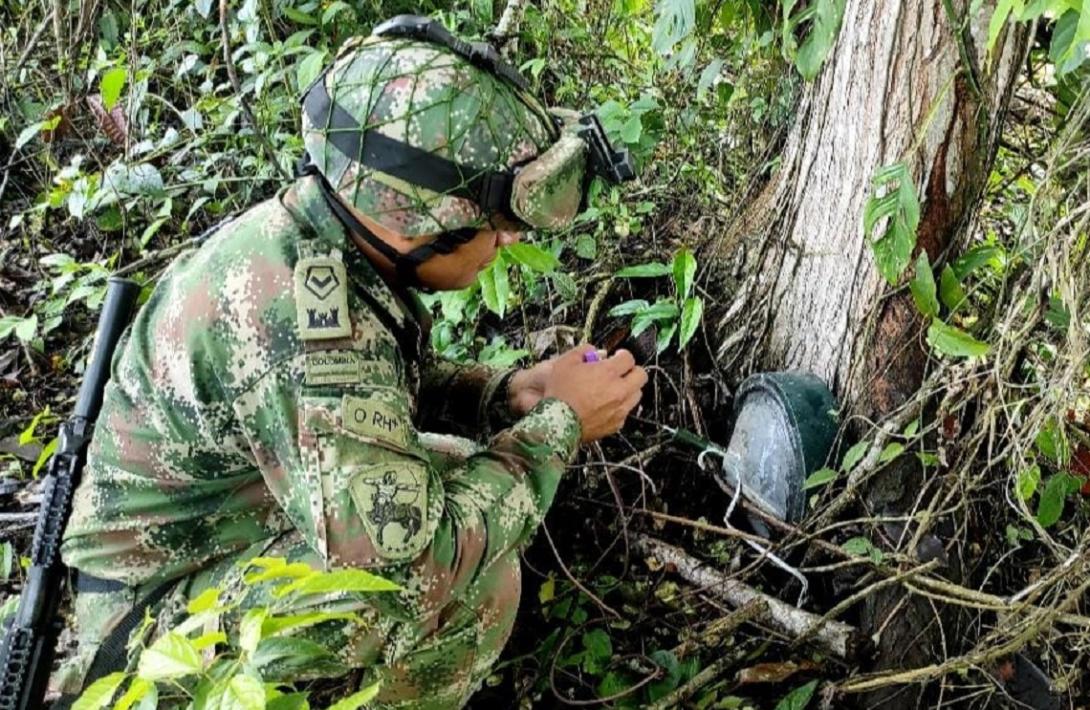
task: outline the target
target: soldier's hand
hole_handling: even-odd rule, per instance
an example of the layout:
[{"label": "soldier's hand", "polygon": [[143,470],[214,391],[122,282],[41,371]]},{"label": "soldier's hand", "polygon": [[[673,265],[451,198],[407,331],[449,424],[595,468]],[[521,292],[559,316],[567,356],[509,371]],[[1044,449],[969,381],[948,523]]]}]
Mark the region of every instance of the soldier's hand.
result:
[{"label": "soldier's hand", "polygon": [[567,352],[553,361],[550,375],[545,387],[544,397],[556,397],[570,405],[581,421],[583,443],[592,442],[615,433],[622,428],[629,414],[638,404],[648,377],[643,368],[636,365],[634,357],[627,350],[619,350],[613,355],[598,362],[584,362],[584,354],[595,350],[594,346],[584,345]]},{"label": "soldier's hand", "polygon": [[508,405],[512,413],[516,416],[523,416],[531,410],[544,396],[546,384],[551,376],[556,358],[552,358],[527,369],[520,370],[513,375],[508,386]]}]

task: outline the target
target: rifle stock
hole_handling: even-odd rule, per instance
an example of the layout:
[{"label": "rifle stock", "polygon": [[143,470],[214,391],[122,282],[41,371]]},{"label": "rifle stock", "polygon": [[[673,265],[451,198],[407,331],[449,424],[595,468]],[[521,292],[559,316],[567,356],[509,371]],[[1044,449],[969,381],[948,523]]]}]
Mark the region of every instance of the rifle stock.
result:
[{"label": "rifle stock", "polygon": [[126,279],[110,278],[93,348],[71,418],[61,426],[57,451],[51,459],[43,485],[42,500],[31,549],[31,564],[17,610],[0,646],[0,710],[29,710],[42,707],[59,633],[63,625],[57,614],[65,572],[60,556],[60,544],[71,509],[72,495],[79,480],[94,422],[99,412],[114,350],[129,321],[140,291],[139,285]]}]

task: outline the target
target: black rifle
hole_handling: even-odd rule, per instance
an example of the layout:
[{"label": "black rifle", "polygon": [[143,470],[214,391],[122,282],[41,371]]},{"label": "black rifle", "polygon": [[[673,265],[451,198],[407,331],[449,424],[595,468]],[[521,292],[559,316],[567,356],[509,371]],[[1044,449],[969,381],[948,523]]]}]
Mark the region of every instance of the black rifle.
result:
[{"label": "black rifle", "polygon": [[0,710],[35,710],[42,707],[53,662],[58,636],[63,625],[57,613],[66,571],[60,556],[60,543],[71,509],[72,495],[79,481],[94,423],[100,409],[114,350],[130,319],[140,291],[139,284],[121,278],[110,278],[98,324],[97,335],[72,416],[61,426],[57,451],[51,459],[42,489],[42,501],[33,539],[30,567],[17,611],[0,647]]}]

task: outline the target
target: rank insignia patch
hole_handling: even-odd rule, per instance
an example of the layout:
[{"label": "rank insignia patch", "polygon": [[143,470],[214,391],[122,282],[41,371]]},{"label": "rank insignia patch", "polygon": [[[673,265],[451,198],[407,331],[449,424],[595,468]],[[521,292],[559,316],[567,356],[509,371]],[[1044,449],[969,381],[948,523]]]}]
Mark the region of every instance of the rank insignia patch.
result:
[{"label": "rank insignia patch", "polygon": [[297,318],[301,339],[308,340],[342,338],[350,336],[352,331],[348,311],[346,273],[342,261],[334,256],[314,256],[301,259],[297,263],[294,272]]},{"label": "rank insignia patch", "polygon": [[414,557],[427,545],[426,518],[428,509],[427,470],[425,464],[409,461],[397,461],[364,466],[350,483],[350,494],[377,551],[388,559],[394,560]]}]

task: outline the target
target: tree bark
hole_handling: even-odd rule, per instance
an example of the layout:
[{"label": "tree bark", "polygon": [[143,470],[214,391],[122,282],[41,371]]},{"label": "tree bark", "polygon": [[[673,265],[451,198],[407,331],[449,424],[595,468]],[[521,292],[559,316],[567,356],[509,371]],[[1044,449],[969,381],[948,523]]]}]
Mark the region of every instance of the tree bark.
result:
[{"label": "tree bark", "polygon": [[[919,390],[927,359],[923,335],[926,325],[906,288],[891,289],[879,273],[863,230],[864,206],[873,192],[872,179],[880,168],[901,161],[908,165],[922,204],[916,251],[926,250],[933,265],[965,243],[969,222],[990,173],[1004,116],[1023,57],[1026,31],[1006,28],[989,59],[985,52],[992,2],[965,22],[969,0],[848,0],[837,43],[816,81],[804,88],[776,173],[750,203],[727,235],[710,247],[727,275],[737,275],[734,302],[721,304],[719,365],[734,375],[756,370],[806,369],[826,379],[840,398],[845,422],[850,414],[872,422],[897,410]],[[890,594],[878,596],[863,615],[871,633],[882,628],[876,667],[910,667],[927,663],[938,648],[936,617],[930,606]],[[905,457],[863,490],[869,510],[908,510],[921,472]],[[869,698],[865,706],[915,707],[918,688],[892,697]]]}]

